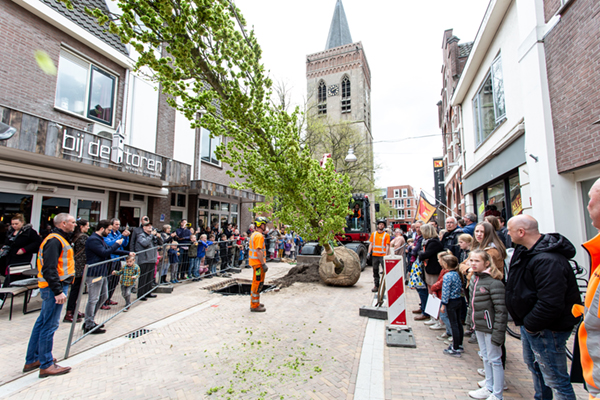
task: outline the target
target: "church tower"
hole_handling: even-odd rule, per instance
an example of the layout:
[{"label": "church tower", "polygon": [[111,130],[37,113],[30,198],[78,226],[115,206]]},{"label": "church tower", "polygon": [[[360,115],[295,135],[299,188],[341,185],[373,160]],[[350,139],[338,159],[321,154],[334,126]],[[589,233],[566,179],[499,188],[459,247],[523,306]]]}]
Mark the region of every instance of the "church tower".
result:
[{"label": "church tower", "polygon": [[371,80],[370,70],[362,43],[357,41],[353,43],[343,5],[341,0],[337,0],[326,44],[324,51],[308,55],[306,64],[308,112],[313,115],[326,117],[333,121],[345,121],[354,123],[361,132],[364,139],[369,145],[372,141],[371,124],[371,106],[370,102]]},{"label": "church tower", "polygon": [[[361,132],[362,142],[355,145],[368,146],[372,165],[372,144],[370,91],[371,93],[371,74],[363,46],[361,42],[353,42],[343,5],[341,0],[337,0],[326,44],[324,51],[307,55],[306,66],[308,112],[311,116],[327,118],[332,122],[349,122]],[[370,174],[372,180],[372,170]]]}]

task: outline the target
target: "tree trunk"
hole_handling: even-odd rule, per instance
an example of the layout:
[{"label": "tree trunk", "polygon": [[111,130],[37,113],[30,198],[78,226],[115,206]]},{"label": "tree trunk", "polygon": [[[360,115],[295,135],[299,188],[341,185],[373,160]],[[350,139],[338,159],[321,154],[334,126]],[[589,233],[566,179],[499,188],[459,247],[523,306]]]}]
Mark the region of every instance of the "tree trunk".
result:
[{"label": "tree trunk", "polygon": [[332,247],[331,247],[329,243],[325,243],[324,246],[323,246],[326,252],[326,260],[333,263],[335,266],[334,272],[338,275],[342,273],[344,269],[344,265],[343,261],[338,258],[335,254]]}]

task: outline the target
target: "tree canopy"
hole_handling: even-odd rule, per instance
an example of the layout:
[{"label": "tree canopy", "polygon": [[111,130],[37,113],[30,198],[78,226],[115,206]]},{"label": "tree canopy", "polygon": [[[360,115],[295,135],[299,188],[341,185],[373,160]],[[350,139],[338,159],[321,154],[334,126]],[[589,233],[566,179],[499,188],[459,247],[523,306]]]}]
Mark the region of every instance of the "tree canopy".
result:
[{"label": "tree canopy", "polygon": [[[233,167],[228,173],[236,179],[236,187],[250,189],[268,197],[277,197],[279,201],[274,216],[309,240],[317,240],[324,244],[333,237],[334,233],[343,231],[350,197],[349,179],[346,175],[337,173],[333,164],[328,162],[323,169],[307,148],[301,145],[300,133],[297,128],[301,112],[297,109],[290,113],[271,102],[272,82],[261,60],[261,49],[252,30],[246,30],[244,19],[239,9],[230,0],[118,0],[121,15],[105,15],[100,9],[86,10],[97,18],[99,23],[118,35],[124,43],[129,44],[139,53],[135,68],[153,71],[151,77],[168,97],[169,104],[184,114],[195,128],[201,126],[211,131],[212,138],[222,136],[226,139],[217,150],[217,158]],[[69,7],[85,7],[85,0],[64,0]],[[256,212],[268,212],[269,204],[261,204],[254,208]],[[201,119],[196,118],[199,112],[204,113]]]}]

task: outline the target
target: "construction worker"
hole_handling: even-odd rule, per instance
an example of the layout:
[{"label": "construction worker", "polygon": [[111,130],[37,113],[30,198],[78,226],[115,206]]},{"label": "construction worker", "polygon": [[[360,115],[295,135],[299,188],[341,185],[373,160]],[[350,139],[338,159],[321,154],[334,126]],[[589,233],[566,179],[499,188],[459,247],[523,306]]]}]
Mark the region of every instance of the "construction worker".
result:
[{"label": "construction worker", "polygon": [[[573,305],[573,314],[577,317],[584,315],[584,320],[580,325],[578,332],[581,364],[590,400],[600,398],[600,355],[598,351],[600,347],[599,343],[600,331],[600,252],[600,233],[583,245],[591,258],[591,272],[586,294],[584,306],[578,305]],[[594,227],[600,232],[600,178],[594,184],[589,192],[589,202],[587,208]]]},{"label": "construction worker", "polygon": [[254,223],[255,227],[255,230],[250,237],[249,242],[249,263],[253,270],[253,279],[251,289],[251,303],[250,312],[265,312],[266,308],[260,302],[260,292],[262,289],[267,270],[265,254],[264,233],[266,233],[268,221],[265,217],[257,217]]},{"label": "construction worker", "polygon": [[384,231],[386,227],[386,220],[381,220],[377,222],[377,231],[371,234],[369,241],[368,255],[371,255],[371,261],[373,268],[374,286],[371,292],[378,292],[380,280],[379,273],[379,268],[380,264],[384,269],[384,262],[383,257],[388,254],[390,243],[390,236]]}]

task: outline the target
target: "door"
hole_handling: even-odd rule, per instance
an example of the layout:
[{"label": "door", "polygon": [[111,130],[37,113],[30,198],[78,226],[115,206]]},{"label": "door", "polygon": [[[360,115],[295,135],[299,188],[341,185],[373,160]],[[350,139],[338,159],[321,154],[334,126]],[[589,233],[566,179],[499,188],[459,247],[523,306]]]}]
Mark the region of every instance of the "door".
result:
[{"label": "door", "polygon": [[119,218],[122,227],[129,227],[134,228],[140,226],[140,219],[141,209],[138,207],[127,207],[121,206],[119,209]]},{"label": "door", "polygon": [[39,232],[42,237],[44,237],[51,233],[54,226],[53,221],[55,216],[60,213],[70,213],[70,207],[71,199],[67,198],[47,196],[43,196],[42,200],[40,224],[39,227]]}]

